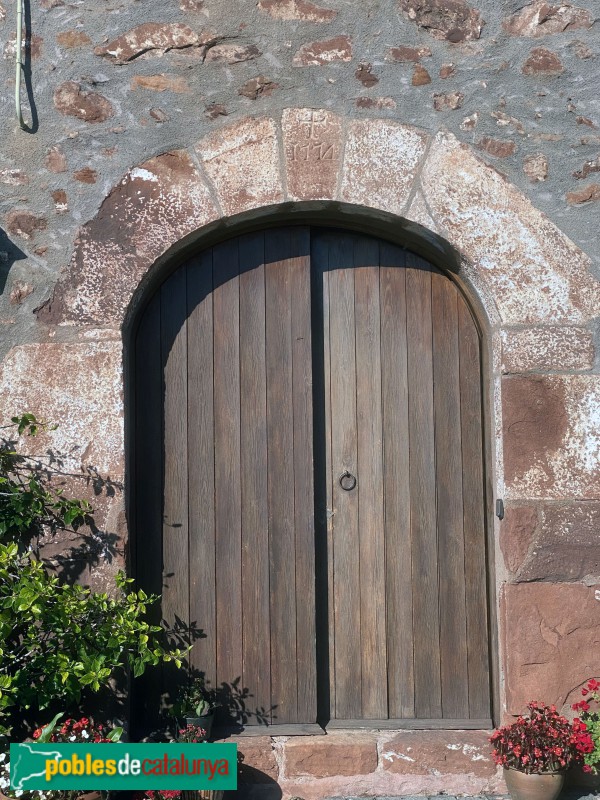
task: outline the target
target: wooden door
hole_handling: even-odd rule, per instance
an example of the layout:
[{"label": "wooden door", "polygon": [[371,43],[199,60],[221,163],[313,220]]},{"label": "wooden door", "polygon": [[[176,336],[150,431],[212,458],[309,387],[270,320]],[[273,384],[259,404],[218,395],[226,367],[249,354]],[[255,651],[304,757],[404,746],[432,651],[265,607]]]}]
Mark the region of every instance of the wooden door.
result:
[{"label": "wooden door", "polygon": [[[444,274],[413,254],[374,238],[318,228],[293,227],[256,232],[216,245],[180,267],[162,285],[142,314],[135,341],[134,571],[142,587],[163,595],[160,615],[174,642],[194,641],[189,665],[219,691],[230,718],[247,725],[305,725],[330,719],[332,725],[417,723],[475,727],[490,725],[489,648],[486,578],[480,343],[475,322],[459,290]],[[151,721],[160,700],[171,699],[183,674],[167,668],[150,674],[138,696],[138,714]]]},{"label": "wooden door", "polygon": [[482,432],[482,410],[479,336],[472,316],[456,285],[428,262],[400,248],[368,237],[326,231],[313,234],[312,253],[314,280],[322,309],[323,380],[328,571],[330,715],[333,725],[345,726],[359,720],[428,721],[435,726],[487,726],[491,723]]},{"label": "wooden door", "polygon": [[[246,724],[317,723],[316,695],[311,315],[309,229],[290,228],[246,235],[211,248],[179,269],[164,283],[145,311],[136,337],[136,526],[137,530],[136,573],[141,584],[162,594],[162,618],[173,639],[194,641],[189,664],[221,693],[221,723],[233,718]],[[171,696],[182,676],[165,669],[157,689]],[[145,691],[143,697],[156,704],[156,692]]]}]

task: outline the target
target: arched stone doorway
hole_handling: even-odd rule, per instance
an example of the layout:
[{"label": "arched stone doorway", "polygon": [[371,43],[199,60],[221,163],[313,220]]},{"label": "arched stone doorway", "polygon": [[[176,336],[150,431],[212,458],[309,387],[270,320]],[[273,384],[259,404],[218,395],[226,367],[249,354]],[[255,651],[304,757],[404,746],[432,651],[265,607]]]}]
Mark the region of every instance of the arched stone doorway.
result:
[{"label": "arched stone doorway", "polygon": [[[490,421],[490,494],[504,501],[507,513],[503,523],[493,519],[498,603],[491,610],[503,632],[499,661],[491,666],[498,673],[499,709],[518,714],[536,686],[552,686],[550,699],[564,703],[573,685],[598,672],[594,654],[579,662],[575,678],[567,654],[579,646],[562,640],[551,646],[541,633],[546,627],[571,629],[564,619],[589,620],[598,612],[593,588],[571,582],[585,573],[576,564],[553,570],[544,559],[545,548],[557,549],[563,516],[569,527],[589,513],[580,501],[597,497],[598,458],[584,443],[595,436],[598,381],[594,374],[569,374],[591,369],[591,323],[600,302],[599,284],[590,271],[590,259],[518,190],[449,133],[430,134],[391,120],[368,116],[344,118],[327,110],[285,109],[281,117],[240,119],[199,140],[194,148],[159,154],[130,169],[104,200],[97,214],[81,228],[71,260],[48,302],[36,312],[52,340],[15,346],[4,360],[2,377],[6,407],[38,407],[34,400],[42,392],[48,417],[75,420],[48,437],[86,442],[97,464],[117,480],[124,479],[125,450],[123,394],[123,339],[128,348],[131,322],[153,283],[192,250],[226,236],[228,228],[268,218],[274,212],[312,223],[327,203],[336,226],[342,218],[350,228],[358,211],[371,232],[422,246],[419,252],[435,264],[451,264],[488,331],[487,365],[492,385],[487,409]],[[79,404],[81,364],[99,374],[92,400]],[[127,525],[121,500],[113,498],[106,515],[126,543]],[[49,402],[54,386],[50,378],[42,379],[39,366],[51,360],[63,376],[60,398]],[[560,413],[562,424],[551,442],[544,435],[546,402]],[[524,553],[515,535],[522,531],[543,547],[531,550],[522,569]],[[526,630],[512,621],[530,609]],[[101,578],[115,569],[119,561],[103,566]],[[553,528],[556,500],[565,501]],[[523,571],[536,582],[521,582],[517,574]],[[545,654],[532,665],[531,652]],[[526,409],[528,425],[517,425]],[[115,409],[108,416],[97,409]]]},{"label": "arched stone doorway", "polygon": [[[380,239],[343,230],[297,225],[258,230],[225,240],[183,263],[154,292],[141,315],[135,335],[132,419],[136,430],[133,467],[134,573],[145,590],[162,594],[162,614],[169,629],[184,638],[202,631],[190,656],[190,667],[203,673],[211,686],[220,687],[229,712],[221,721],[247,725],[300,726],[304,732],[317,722],[333,726],[487,728],[492,720],[489,546],[487,542],[481,340],[478,326],[460,290],[448,275],[416,254]],[[168,674],[139,694],[149,722],[158,711],[159,696],[173,694],[173,676]]]}]

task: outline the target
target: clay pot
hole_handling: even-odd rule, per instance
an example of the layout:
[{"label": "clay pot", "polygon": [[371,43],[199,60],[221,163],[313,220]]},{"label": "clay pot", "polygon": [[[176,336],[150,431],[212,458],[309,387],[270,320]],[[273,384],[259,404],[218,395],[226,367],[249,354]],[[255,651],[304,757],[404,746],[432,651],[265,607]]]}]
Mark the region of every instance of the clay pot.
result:
[{"label": "clay pot", "polygon": [[565,776],[563,772],[533,773],[529,774],[510,768],[504,768],[504,778],[512,800],[557,800],[564,783]]}]

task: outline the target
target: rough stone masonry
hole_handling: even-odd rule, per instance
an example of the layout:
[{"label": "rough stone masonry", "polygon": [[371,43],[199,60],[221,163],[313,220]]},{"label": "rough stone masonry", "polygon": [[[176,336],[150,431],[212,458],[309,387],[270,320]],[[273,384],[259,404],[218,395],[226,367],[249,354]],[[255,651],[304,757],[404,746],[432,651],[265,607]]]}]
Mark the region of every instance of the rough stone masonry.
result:
[{"label": "rough stone masonry", "polygon": [[[4,419],[23,409],[63,424],[37,445],[64,453],[66,468],[87,478],[73,481],[73,492],[89,492],[95,508],[100,547],[82,563],[82,579],[101,588],[126,560],[123,327],[135,295],[157,261],[208,224],[284,203],[333,201],[394,214],[446,242],[462,260],[463,280],[479,304],[489,343],[490,440],[494,497],[503,498],[507,513],[494,529],[501,713],[514,714],[542,690],[547,700],[568,705],[588,677],[600,677],[600,427],[598,218],[600,213],[600,8],[597,1],[523,0],[320,0],[162,0],[42,0],[28,9],[24,107],[30,131],[20,131],[13,111],[16,10],[10,0],[0,0],[0,48],[4,73],[0,95],[0,404]],[[286,796],[322,797],[337,793],[495,792],[501,786],[482,733],[342,732],[321,737],[269,737],[246,744],[248,777],[264,792],[278,782]],[[323,127],[318,143],[306,143],[303,132],[316,118]],[[47,557],[78,545],[72,539],[47,545]]]}]

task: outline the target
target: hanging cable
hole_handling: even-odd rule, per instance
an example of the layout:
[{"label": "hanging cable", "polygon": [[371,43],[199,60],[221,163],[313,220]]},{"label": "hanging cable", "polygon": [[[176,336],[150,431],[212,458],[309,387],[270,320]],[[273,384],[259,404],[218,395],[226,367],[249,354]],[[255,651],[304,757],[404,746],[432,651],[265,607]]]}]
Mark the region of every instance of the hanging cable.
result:
[{"label": "hanging cable", "polygon": [[23,118],[21,106],[21,77],[24,66],[22,60],[22,45],[23,23],[23,0],[17,0],[17,23],[16,46],[16,50],[15,101],[17,118],[21,129],[25,130],[27,127]]}]

